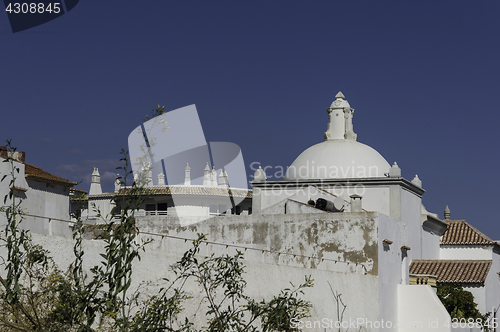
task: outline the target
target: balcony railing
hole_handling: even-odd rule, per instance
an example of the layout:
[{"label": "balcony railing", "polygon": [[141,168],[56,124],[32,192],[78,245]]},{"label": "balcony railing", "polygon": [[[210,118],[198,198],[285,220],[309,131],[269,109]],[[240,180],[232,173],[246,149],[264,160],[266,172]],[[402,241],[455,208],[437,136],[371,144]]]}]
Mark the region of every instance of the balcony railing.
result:
[{"label": "balcony railing", "polygon": [[436,288],[437,278],[435,275],[422,275],[410,274],[409,277],[409,281],[410,285],[429,285]]}]

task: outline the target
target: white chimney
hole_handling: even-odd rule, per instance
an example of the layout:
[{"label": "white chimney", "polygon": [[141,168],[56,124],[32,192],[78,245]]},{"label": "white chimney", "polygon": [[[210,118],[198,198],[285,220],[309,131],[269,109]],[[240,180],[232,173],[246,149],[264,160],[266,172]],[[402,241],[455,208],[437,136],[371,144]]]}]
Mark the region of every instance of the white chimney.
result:
[{"label": "white chimney", "polygon": [[102,194],[102,190],[100,182],[100,175],[98,169],[99,168],[94,168],[92,175],[91,185],[90,186],[89,195],[93,195]]}]

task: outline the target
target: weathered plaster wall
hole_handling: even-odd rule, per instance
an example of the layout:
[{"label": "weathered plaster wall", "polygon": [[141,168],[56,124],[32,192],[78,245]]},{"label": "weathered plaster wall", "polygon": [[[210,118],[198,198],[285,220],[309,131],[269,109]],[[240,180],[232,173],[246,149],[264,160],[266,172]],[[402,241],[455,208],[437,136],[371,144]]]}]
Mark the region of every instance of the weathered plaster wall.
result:
[{"label": "weathered plaster wall", "polygon": [[[238,249],[244,252],[249,295],[258,298],[270,298],[292,282],[296,285],[303,281],[305,275],[311,275],[315,282],[315,286],[305,291],[304,298],[313,302],[312,316],[308,321],[328,319],[337,320],[337,303],[334,299],[332,291],[342,294],[342,300],[347,306],[343,320],[363,318],[373,321],[379,320],[378,267],[378,213],[332,213],[324,215],[311,214],[266,216],[266,218],[251,216],[239,216],[219,217],[194,225],[180,227],[172,217],[170,223],[159,217],[138,218],[137,223],[141,231],[162,232],[166,237],[142,234],[141,238],[154,238],[134,268],[133,290],[142,281],[148,281],[145,290],[148,294],[154,294],[160,286],[162,278],[172,276],[169,267],[179,259],[184,251],[190,247],[190,239],[195,239],[197,233],[207,233],[208,240],[222,244],[202,245],[200,255],[233,253]],[[63,269],[72,262],[72,239],[64,237],[33,234],[33,240],[51,252],[59,266]],[[100,261],[103,244],[101,240],[84,240],[86,270]],[[186,313],[192,318],[197,311],[196,319],[202,320],[204,315],[200,313],[201,292],[192,285],[187,285],[187,292],[194,297],[195,305],[189,307]],[[238,248],[232,245],[244,246],[251,249]],[[321,328],[307,331],[325,331]],[[367,274],[361,265],[367,266]]]},{"label": "weathered plaster wall", "polygon": [[188,238],[193,238],[198,233],[206,234],[209,241],[247,246],[257,249],[283,252],[288,254],[281,257],[282,261],[296,259],[305,266],[310,264],[317,265],[324,262],[311,261],[292,255],[300,255],[340,261],[345,261],[365,266],[369,274],[377,275],[378,250],[377,245],[377,213],[327,213],[325,214],[259,215],[241,216],[226,216],[216,217],[200,223],[182,227],[174,222],[166,223],[164,218],[154,216],[137,218],[137,226],[144,231],[158,233]]},{"label": "weathered plaster wall", "polygon": [[[311,275],[315,282],[315,287],[307,290],[304,298],[313,302],[312,317],[306,320],[303,324],[337,320],[337,304],[331,291],[342,294],[342,300],[347,306],[343,321],[363,319],[374,322],[382,320],[396,322],[402,318],[397,315],[401,312],[402,299],[396,288],[402,278],[401,252],[400,247],[406,243],[406,225],[380,213],[357,213],[284,214],[276,215],[225,216],[216,217],[188,226],[181,226],[178,219],[157,216],[139,217],[135,220],[142,233],[140,237],[154,239],[134,268],[133,290],[142,282],[148,282],[144,289],[147,294],[155,294],[161,285],[162,278],[172,276],[169,269],[190,246],[190,239],[195,239],[198,233],[205,233],[210,243],[202,245],[200,255],[207,256],[211,255],[232,254],[239,250],[244,253],[248,284],[248,295],[268,299],[291,282],[297,284],[303,281],[304,275]],[[63,269],[73,261],[68,224],[52,220],[52,227],[46,225],[44,229],[53,229],[46,234],[59,234],[63,237],[33,234],[34,241],[41,244],[52,253],[59,266]],[[87,270],[100,261],[103,244],[101,240],[84,240]],[[190,305],[185,314],[192,318],[195,314],[202,323],[204,315],[198,310],[203,302],[199,289],[188,283],[186,290],[194,299],[196,305]],[[384,238],[394,242],[387,247],[383,243]],[[307,331],[324,331],[324,325]],[[410,296],[406,296],[405,301],[416,301]],[[56,232],[56,230],[65,228],[67,232]],[[36,222],[49,223],[45,218]],[[368,331],[378,331],[376,327]]]}]

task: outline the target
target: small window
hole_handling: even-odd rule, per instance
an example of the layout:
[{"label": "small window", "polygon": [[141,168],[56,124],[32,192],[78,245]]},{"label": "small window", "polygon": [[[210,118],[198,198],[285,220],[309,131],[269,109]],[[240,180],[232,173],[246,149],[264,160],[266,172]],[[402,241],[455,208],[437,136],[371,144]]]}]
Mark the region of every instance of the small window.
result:
[{"label": "small window", "polygon": [[146,204],[146,209],[144,210],[149,211],[155,211],[156,209],[156,204]]},{"label": "small window", "polygon": [[157,204],[158,208],[158,211],[167,211],[168,207],[168,203],[159,203]]}]

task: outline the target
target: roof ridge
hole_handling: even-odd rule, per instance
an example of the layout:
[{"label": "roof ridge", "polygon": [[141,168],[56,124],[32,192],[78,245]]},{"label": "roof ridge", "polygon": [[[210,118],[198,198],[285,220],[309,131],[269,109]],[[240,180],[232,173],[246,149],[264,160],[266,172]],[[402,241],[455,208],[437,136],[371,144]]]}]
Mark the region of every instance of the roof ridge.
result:
[{"label": "roof ridge", "polygon": [[494,241],[489,237],[483,233],[473,226],[468,223],[464,220],[464,223],[474,230],[477,233],[485,239],[493,243],[497,243]]},{"label": "roof ridge", "polygon": [[427,259],[429,260],[421,259],[412,259],[412,263],[415,262],[421,263],[424,262],[458,262],[462,263],[473,262],[484,262],[484,263],[488,262],[492,262],[491,258],[490,260],[467,259]]},{"label": "roof ridge", "polygon": [[441,244],[448,244],[452,245],[465,244],[469,245],[472,244],[495,244],[496,242],[470,224],[465,220],[446,220],[448,228],[443,235],[441,239]]},{"label": "roof ridge", "polygon": [[32,164],[28,163],[25,162],[24,164],[32,167],[35,168],[42,170],[43,170],[43,169],[39,167]]},{"label": "roof ridge", "polygon": [[78,182],[71,181],[58,176],[46,171],[41,168],[28,163],[24,163],[25,167],[25,177],[30,178],[42,179],[46,181],[49,181],[58,183],[71,186],[71,187],[78,184]]}]

